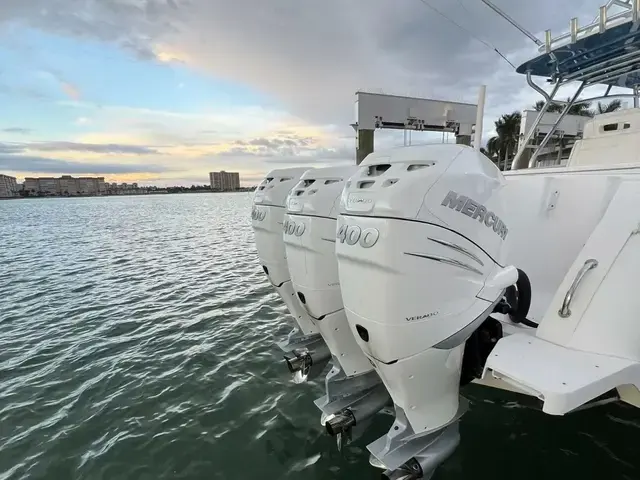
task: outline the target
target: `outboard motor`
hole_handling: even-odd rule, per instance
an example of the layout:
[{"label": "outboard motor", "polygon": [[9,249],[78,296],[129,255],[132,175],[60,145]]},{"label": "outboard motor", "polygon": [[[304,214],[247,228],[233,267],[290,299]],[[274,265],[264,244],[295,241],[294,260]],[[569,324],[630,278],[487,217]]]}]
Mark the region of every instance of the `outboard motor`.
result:
[{"label": "outboard motor", "polygon": [[254,195],[254,203],[251,215],[257,250],[263,270],[287,307],[297,324],[285,340],[277,344],[285,353],[286,364],[296,383],[302,383],[321,374],[331,357],[331,354],[319,331],[315,321],[311,318],[296,295],[290,278],[283,239],[283,226],[285,211],[285,203],[288,193],[308,168],[290,168],[271,171],[259,185]]},{"label": "outboard motor", "polygon": [[[336,435],[339,447],[347,439],[351,438],[353,425],[361,425],[390,402],[390,398],[372,364],[363,353],[348,325],[341,296],[335,248],[336,219],[339,212],[341,194],[347,179],[357,170],[356,166],[313,169],[304,173],[299,182],[289,193],[283,229],[287,261],[293,287],[297,297],[317,326],[333,357],[333,367],[325,379],[326,394],[315,402],[323,413],[321,421],[332,435]],[[348,417],[349,421],[343,422],[337,412]]]},{"label": "outboard motor", "polygon": [[459,395],[465,341],[484,324],[503,297],[506,288],[516,283],[518,274],[515,267],[503,267],[509,231],[503,220],[504,205],[500,194],[505,179],[487,157],[464,145],[423,145],[373,153],[367,157],[347,183],[342,195],[336,246],[342,295],[349,324],[360,346],[374,365],[393,399],[396,413],[395,421],[388,433],[368,446],[372,455],[371,464],[386,470],[382,478],[430,478],[435,468],[451,454],[459,442],[458,423],[468,404]]}]

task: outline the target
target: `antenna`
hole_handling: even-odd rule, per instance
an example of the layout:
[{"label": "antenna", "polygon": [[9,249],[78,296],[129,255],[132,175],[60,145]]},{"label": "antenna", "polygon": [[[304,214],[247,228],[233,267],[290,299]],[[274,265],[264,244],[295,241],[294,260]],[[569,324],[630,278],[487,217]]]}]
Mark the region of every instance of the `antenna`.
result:
[{"label": "antenna", "polygon": [[476,151],[480,151],[482,144],[482,139],[483,121],[485,104],[486,90],[486,85],[481,85],[479,92],[475,130],[474,147]]},{"label": "antenna", "polygon": [[514,20],[508,15],[490,1],[488,0],[482,0],[483,3],[493,10],[499,15],[505,19],[522,33],[534,42],[538,46],[540,46],[544,43],[537,38]]},{"label": "antenna", "polygon": [[[472,32],[462,26],[462,25],[446,15],[428,2],[428,0],[418,0],[422,3],[428,8],[432,10],[441,16],[461,30],[469,35],[473,38],[494,51],[513,68],[517,68],[508,60],[506,56],[499,51],[496,47],[490,44],[486,41],[473,34]],[[458,0],[459,5],[468,13],[467,9],[461,1],[462,0]]]}]

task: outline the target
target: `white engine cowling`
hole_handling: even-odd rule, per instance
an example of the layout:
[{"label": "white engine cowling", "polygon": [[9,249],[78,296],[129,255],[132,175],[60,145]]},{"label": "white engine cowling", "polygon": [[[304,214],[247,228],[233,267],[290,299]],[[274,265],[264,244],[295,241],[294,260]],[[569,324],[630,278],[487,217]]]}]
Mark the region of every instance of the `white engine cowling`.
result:
[{"label": "white engine cowling", "polygon": [[398,409],[402,409],[415,435],[438,430],[455,420],[459,405],[459,382],[465,341],[493,310],[506,288],[517,281],[517,269],[504,266],[505,245],[509,238],[508,226],[502,221],[504,208],[500,193],[505,180],[488,158],[468,147],[460,145],[424,145],[377,152],[368,156],[347,183],[342,195],[336,246],[342,297],[350,326],[361,348],[374,364]]},{"label": "white engine cowling", "polygon": [[307,171],[289,194],[283,229],[288,266],[295,292],[309,314],[313,318],[333,356],[348,377],[372,371],[373,367],[358,345],[348,325],[341,296],[335,248],[336,219],[339,212],[341,193],[347,179],[357,170],[356,166],[314,169]]},{"label": "white engine cowling", "polygon": [[286,209],[285,205],[287,196],[292,187],[296,185],[302,175],[309,168],[288,168],[274,170],[268,173],[265,178],[258,186],[254,194],[253,207],[251,214],[256,246],[261,264],[270,282],[274,286],[304,335],[311,335],[320,333],[317,326],[300,302],[294,292],[290,277],[282,234],[282,228]]}]

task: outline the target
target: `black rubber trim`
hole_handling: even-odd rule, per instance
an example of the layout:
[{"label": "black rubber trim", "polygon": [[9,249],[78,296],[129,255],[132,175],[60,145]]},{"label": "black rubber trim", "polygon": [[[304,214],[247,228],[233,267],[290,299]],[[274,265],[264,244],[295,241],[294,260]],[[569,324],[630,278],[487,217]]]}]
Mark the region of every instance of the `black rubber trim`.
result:
[{"label": "black rubber trim", "polygon": [[381,363],[382,363],[386,365],[392,365],[398,362],[398,359],[393,360],[388,362],[380,361],[382,360],[376,359]]},{"label": "black rubber trim", "polygon": [[526,316],[529,312],[531,301],[531,286],[530,279],[524,271],[518,268],[518,279],[514,287],[513,285],[509,286],[505,293],[505,297],[512,310],[508,315],[510,319],[513,323],[520,323],[531,328],[537,328],[540,324],[528,319]]},{"label": "black rubber trim", "polygon": [[[440,350],[450,350],[466,342],[471,335],[483,324],[493,311],[496,305],[501,301],[504,291],[502,295],[501,295],[478,316],[473,321],[451,335],[431,347]],[[476,296],[475,298],[480,298]]]},{"label": "black rubber trim", "polygon": [[304,217],[318,218],[332,220],[337,220],[337,218],[335,217],[331,217],[318,215],[314,215],[303,213],[287,212],[287,214],[291,216]]},{"label": "black rubber trim", "polygon": [[267,277],[272,286],[277,287],[275,288],[279,288],[281,287],[286,283],[292,280],[289,279],[284,281],[279,284],[277,284],[273,283],[268,275],[267,276]]},{"label": "black rubber trim", "polygon": [[334,314],[342,310],[344,310],[344,307],[334,311],[330,312],[324,314],[319,317],[314,317],[307,309],[307,308],[306,304],[303,304],[303,306],[307,312],[310,318],[311,318],[318,321],[322,321],[326,316]]},{"label": "black rubber trim", "polygon": [[485,250],[472,240],[467,237],[459,232],[448,227],[441,225],[429,222],[419,220],[387,216],[372,216],[356,215],[344,213],[341,213],[341,215],[346,217],[363,218],[368,218],[389,219],[393,220],[404,221],[429,225],[443,229],[453,233],[463,238],[474,245],[479,249],[497,265],[502,268],[506,267],[499,263],[489,254]]}]

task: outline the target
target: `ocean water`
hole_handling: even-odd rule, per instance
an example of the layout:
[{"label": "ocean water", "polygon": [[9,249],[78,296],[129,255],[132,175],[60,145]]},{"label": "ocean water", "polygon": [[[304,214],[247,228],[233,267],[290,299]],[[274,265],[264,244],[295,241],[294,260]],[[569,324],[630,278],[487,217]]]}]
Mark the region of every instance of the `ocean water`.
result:
[{"label": "ocean water", "polygon": [[[379,471],[369,465],[366,444],[385,433],[391,418],[383,416],[362,438],[338,452],[334,441],[323,431],[313,400],[322,394],[322,383],[293,385],[273,341],[290,330],[283,319],[285,309],[259,269],[250,222],[251,193],[232,194],[191,194],[131,197],[38,199],[0,202],[0,479],[106,479],[255,479],[354,480],[379,478]],[[519,396],[472,386],[465,391],[472,404],[461,425],[462,445],[438,471],[435,480],[601,478],[630,480],[640,478],[636,443],[640,430],[638,411],[625,405],[610,405],[561,418],[548,416],[533,408],[537,404]]]}]

